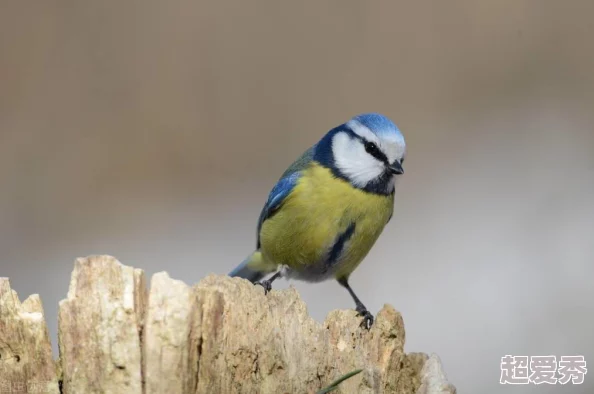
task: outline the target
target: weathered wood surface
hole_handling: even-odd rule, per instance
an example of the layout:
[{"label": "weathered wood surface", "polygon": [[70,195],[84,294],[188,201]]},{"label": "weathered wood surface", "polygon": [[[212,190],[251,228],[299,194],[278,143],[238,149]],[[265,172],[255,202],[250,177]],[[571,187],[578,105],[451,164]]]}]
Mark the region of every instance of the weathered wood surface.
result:
[{"label": "weathered wood surface", "polygon": [[140,270],[125,266],[108,256],[98,256],[90,258],[82,258],[77,260],[72,274],[67,298],[61,301],[59,307],[59,344],[64,393],[84,393],[123,392],[133,394],[142,394],[142,371],[141,366],[142,356],[140,335],[143,323],[146,286],[144,278],[144,273]]},{"label": "weathered wood surface", "polygon": [[210,275],[192,287],[163,273],[154,274],[147,293],[143,271],[122,265],[111,256],[93,256],[76,260],[67,298],[59,304],[59,339],[60,359],[56,364],[52,361],[50,344],[39,298],[34,295],[21,304],[5,278],[0,280],[0,382],[45,383],[46,392],[59,393],[58,382],[62,382],[62,393],[314,393],[348,372],[361,368],[363,372],[343,382],[335,393],[455,393],[455,388],[447,382],[438,357],[419,353],[405,354],[403,350],[405,337],[402,316],[390,306],[383,306],[370,332],[359,327],[360,320],[354,311],[332,311],[321,325],[308,316],[306,307],[295,289],[273,291],[266,296],[261,288],[241,279]]},{"label": "weathered wood surface", "polygon": [[0,392],[30,392],[59,393],[57,368],[52,356],[51,345],[46,324],[44,319],[42,303],[38,295],[34,294],[21,303],[16,292],[11,289],[8,278],[0,278]]}]

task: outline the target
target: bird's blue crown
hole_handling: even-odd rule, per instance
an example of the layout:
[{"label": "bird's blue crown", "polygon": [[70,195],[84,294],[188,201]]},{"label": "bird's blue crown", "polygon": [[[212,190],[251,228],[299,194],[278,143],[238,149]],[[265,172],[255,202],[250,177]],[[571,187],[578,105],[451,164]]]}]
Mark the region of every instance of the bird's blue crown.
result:
[{"label": "bird's blue crown", "polygon": [[396,135],[403,138],[401,131],[398,128],[390,119],[385,116],[378,113],[366,113],[354,117],[353,120],[357,121],[374,133],[378,135],[389,134]]},{"label": "bird's blue crown", "polygon": [[333,160],[332,158],[331,151],[332,139],[335,134],[342,131],[352,134],[353,132],[348,125],[350,121],[356,121],[370,130],[370,131],[379,136],[392,136],[404,140],[404,138],[401,132],[395,124],[387,117],[378,113],[366,113],[355,116],[347,122],[332,129],[320,140],[316,146],[314,159],[326,165],[331,166]]}]

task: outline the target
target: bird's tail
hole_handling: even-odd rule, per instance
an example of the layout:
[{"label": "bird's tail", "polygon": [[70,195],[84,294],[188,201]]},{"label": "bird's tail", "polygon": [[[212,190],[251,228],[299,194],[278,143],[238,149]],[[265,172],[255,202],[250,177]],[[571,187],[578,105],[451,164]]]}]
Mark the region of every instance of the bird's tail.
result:
[{"label": "bird's tail", "polygon": [[265,265],[260,251],[256,251],[249,256],[233,270],[229,274],[229,276],[234,277],[240,277],[251,281],[252,282],[256,282],[262,279],[266,275],[272,271]]}]

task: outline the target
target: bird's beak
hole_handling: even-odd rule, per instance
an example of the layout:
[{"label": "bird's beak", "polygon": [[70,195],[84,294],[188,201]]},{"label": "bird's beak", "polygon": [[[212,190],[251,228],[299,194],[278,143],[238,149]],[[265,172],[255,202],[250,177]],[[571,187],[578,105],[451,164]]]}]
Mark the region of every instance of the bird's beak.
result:
[{"label": "bird's beak", "polygon": [[393,164],[388,167],[388,168],[391,173],[396,175],[397,174],[399,175],[404,173],[404,170],[401,164],[397,161],[396,160]]}]

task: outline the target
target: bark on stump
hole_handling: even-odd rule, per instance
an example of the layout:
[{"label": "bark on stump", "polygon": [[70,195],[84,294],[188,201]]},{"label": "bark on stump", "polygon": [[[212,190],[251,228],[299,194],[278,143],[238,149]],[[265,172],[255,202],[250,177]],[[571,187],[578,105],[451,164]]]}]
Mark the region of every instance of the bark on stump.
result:
[{"label": "bark on stump", "polygon": [[308,316],[306,307],[295,289],[273,291],[265,296],[262,288],[242,279],[210,275],[193,287],[171,278],[164,272],[153,275],[148,292],[143,271],[125,266],[111,256],[93,256],[76,260],[67,297],[59,305],[59,361],[52,361],[50,342],[39,296],[33,295],[21,304],[6,278],[0,278],[0,387],[22,388],[21,392],[76,393],[314,393],[348,372],[359,369],[363,372],[341,383],[336,393],[455,393],[455,388],[446,380],[438,356],[419,353],[404,354],[404,327],[401,315],[389,305],[382,307],[370,332],[359,327],[360,319],[353,310],[332,311],[321,325]]}]

